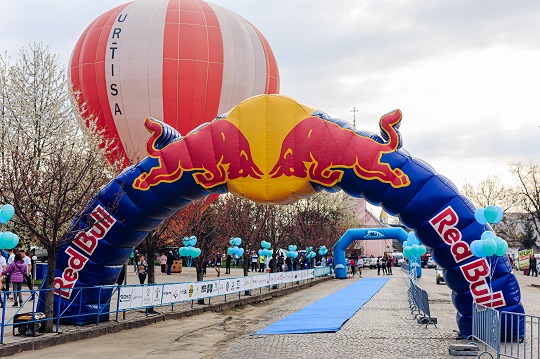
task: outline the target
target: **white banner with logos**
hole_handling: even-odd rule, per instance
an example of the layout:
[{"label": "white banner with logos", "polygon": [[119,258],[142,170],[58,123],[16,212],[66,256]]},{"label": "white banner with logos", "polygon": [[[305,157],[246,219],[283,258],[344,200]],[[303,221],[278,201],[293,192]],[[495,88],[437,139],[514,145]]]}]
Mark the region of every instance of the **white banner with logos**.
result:
[{"label": "white banner with logos", "polygon": [[119,302],[118,306],[119,310],[126,310],[138,308],[165,305],[222,295],[228,295],[247,290],[257,289],[273,285],[288,283],[297,282],[331,274],[330,267],[318,267],[313,269],[285,272],[259,274],[247,277],[241,277],[198,282],[180,283],[171,283],[158,285],[125,286],[119,288]]}]

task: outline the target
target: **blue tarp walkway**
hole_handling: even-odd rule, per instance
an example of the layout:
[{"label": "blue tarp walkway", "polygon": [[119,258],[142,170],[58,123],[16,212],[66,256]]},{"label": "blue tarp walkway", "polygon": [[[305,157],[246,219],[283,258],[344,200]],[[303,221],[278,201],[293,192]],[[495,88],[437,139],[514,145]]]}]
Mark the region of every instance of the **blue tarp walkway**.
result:
[{"label": "blue tarp walkway", "polygon": [[367,278],[359,281],[306,307],[299,311],[292,314],[256,333],[255,335],[278,334],[299,334],[306,333],[337,332],[346,321],[351,317],[385,285],[389,278]]}]

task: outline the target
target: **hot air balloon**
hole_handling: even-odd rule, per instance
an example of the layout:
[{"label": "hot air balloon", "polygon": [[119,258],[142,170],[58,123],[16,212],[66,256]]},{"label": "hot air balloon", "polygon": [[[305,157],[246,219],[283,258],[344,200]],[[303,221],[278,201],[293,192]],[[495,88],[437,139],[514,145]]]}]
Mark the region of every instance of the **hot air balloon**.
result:
[{"label": "hot air balloon", "polygon": [[149,134],[144,127],[144,118],[149,117],[160,119],[183,134],[229,110],[242,101],[257,94],[279,92],[279,73],[273,52],[263,35],[249,22],[235,13],[217,5],[200,0],[138,0],[117,7],[103,14],[87,27],[75,46],[69,66],[71,81],[81,110],[84,103],[87,112],[96,115],[98,128],[105,130],[104,137],[112,141],[109,159],[112,163],[119,157],[125,166],[146,157],[145,142]]}]

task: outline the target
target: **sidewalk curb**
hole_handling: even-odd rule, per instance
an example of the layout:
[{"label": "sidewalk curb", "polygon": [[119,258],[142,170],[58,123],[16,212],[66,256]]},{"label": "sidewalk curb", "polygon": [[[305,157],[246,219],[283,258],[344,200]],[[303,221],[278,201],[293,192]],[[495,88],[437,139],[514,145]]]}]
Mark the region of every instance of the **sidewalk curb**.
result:
[{"label": "sidewalk curb", "polygon": [[298,290],[306,289],[320,283],[335,279],[332,275],[317,280],[301,284],[256,295],[244,297],[240,299],[236,299],[228,300],[220,303],[195,307],[187,311],[150,314],[146,317],[120,322],[109,321],[98,325],[86,326],[82,326],[74,332],[62,333],[31,338],[27,341],[16,343],[5,344],[0,349],[0,357],[10,356],[14,354],[26,351],[36,350],[75,341],[93,338],[126,330],[134,329],[169,320],[175,320],[202,314],[206,312],[219,312],[242,306],[249,304],[261,302],[286,295]]}]

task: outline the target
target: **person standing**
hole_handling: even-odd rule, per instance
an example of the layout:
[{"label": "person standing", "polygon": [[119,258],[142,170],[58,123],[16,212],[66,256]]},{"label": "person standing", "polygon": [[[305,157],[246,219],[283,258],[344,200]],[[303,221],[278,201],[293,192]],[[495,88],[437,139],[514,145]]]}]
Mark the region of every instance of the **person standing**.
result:
[{"label": "person standing", "polygon": [[167,256],[162,251],[160,258],[159,256],[159,261],[161,268],[161,273],[166,273],[167,260]]},{"label": "person standing", "polygon": [[[4,256],[1,256],[0,259],[0,269],[1,271],[5,271],[7,267],[7,262]],[[3,300],[2,302],[3,295],[0,295],[0,308],[2,308],[4,303],[3,304]],[[2,290],[5,291],[5,289],[3,285],[2,286]],[[0,279],[4,279],[2,278],[0,278]]]},{"label": "person standing", "polygon": [[20,253],[17,253],[14,260],[5,270],[1,272],[2,275],[6,275],[9,273],[11,278],[11,282],[13,285],[13,292],[14,302],[13,306],[16,307],[23,304],[22,292],[22,285],[24,280],[24,276],[28,269],[22,258]]},{"label": "person standing", "polygon": [[21,255],[21,257],[26,265],[27,265],[27,273],[24,274],[24,280],[28,286],[29,290],[33,290],[32,278],[31,276],[32,266],[32,262],[30,257],[26,255],[25,251],[23,250],[18,251]]},{"label": "person standing", "polygon": [[265,268],[265,257],[263,256],[259,256],[259,272],[264,272]]},{"label": "person standing", "polygon": [[377,259],[377,275],[380,275],[381,267],[381,259],[380,255]]},{"label": "person standing", "polygon": [[355,259],[350,259],[350,264],[352,276],[354,278],[356,270],[356,264],[354,260]]},{"label": "person standing", "polygon": [[133,258],[134,272],[136,273],[138,269],[137,264],[140,260],[140,256],[138,250],[136,250],[135,249]]},{"label": "person standing", "polygon": [[[9,273],[6,275],[5,284],[6,295],[8,299],[12,299],[13,297],[11,296],[9,291],[10,287],[10,278],[11,274]],[[8,253],[7,266],[14,262],[15,257],[14,250],[12,249],[8,249]]]},{"label": "person standing", "polygon": [[388,255],[386,263],[387,274],[389,275],[393,275],[392,270],[392,257]]},{"label": "person standing", "polygon": [[227,254],[226,261],[226,273],[224,274],[230,274],[231,265],[232,257],[231,255]]},{"label": "person standing", "polygon": [[386,264],[387,257],[385,255],[382,259],[381,257],[381,265],[383,273],[383,275],[387,275]]},{"label": "person standing", "polygon": [[166,257],[166,263],[167,267],[166,274],[171,276],[172,266],[174,262],[174,257],[172,251],[169,251]]},{"label": "person standing", "polygon": [[144,284],[146,280],[148,269],[148,265],[144,255],[141,254],[139,257],[139,262],[137,263],[138,273],[140,284]]},{"label": "person standing", "polygon": [[537,260],[535,256],[534,255],[530,255],[529,262],[529,271],[528,275],[533,276],[533,274],[535,274],[534,276],[538,276],[537,264]]},{"label": "person standing", "polygon": [[219,253],[216,254],[215,263],[215,270],[217,274],[217,277],[220,277],[220,273],[221,261],[221,254]]},{"label": "person standing", "polygon": [[255,272],[257,269],[258,256],[257,256],[256,252],[252,252],[251,259],[251,272]]},{"label": "person standing", "polygon": [[359,257],[357,261],[357,266],[359,277],[362,278],[362,269],[364,265],[364,261],[362,257]]}]

